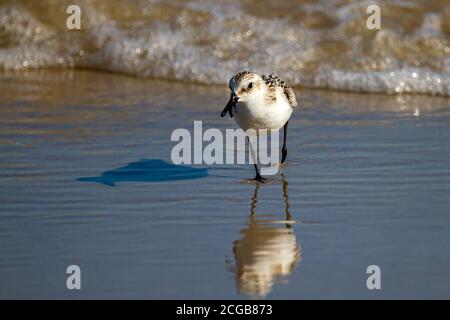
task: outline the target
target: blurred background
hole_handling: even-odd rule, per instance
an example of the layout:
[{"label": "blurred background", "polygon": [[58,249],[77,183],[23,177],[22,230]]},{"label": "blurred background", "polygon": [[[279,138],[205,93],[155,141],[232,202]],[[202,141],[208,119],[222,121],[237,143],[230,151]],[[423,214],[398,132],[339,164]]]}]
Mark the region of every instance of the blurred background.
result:
[{"label": "blurred background", "polygon": [[[0,0],[0,70],[26,70],[44,68],[84,68],[122,73],[129,75],[200,83],[205,85],[225,83],[232,74],[243,69],[255,70],[261,73],[275,73],[283,76],[293,85],[317,88],[327,88],[368,92],[398,93],[403,92],[432,94],[450,96],[450,3],[446,0],[423,0],[361,1],[339,0],[321,1],[305,0],[287,1],[267,0],[218,1],[198,0],[189,1],[171,0],[81,0],[77,1],[61,0]],[[81,30],[68,30],[66,26],[66,7],[77,3],[81,9]],[[369,30],[365,24],[369,15],[366,11],[370,4],[379,4],[381,11],[381,30]]]}]

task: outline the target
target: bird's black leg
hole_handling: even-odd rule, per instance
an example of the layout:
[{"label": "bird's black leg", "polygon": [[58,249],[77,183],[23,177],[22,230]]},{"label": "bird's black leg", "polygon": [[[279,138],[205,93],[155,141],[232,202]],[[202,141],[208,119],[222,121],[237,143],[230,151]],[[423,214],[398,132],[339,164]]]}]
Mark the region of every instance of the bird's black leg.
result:
[{"label": "bird's black leg", "polygon": [[286,145],[287,137],[287,133],[288,125],[289,121],[288,120],[284,126],[284,134],[283,141],[282,154],[282,158],[281,163],[284,163],[287,157],[287,143]]},{"label": "bird's black leg", "polygon": [[[292,219],[292,217],[289,209],[290,205],[289,205],[288,186],[288,182],[286,178],[283,174],[281,174],[282,178],[282,183],[283,193],[285,205],[285,209],[286,221],[291,221]],[[287,228],[291,228],[291,224],[287,222],[286,226]]]},{"label": "bird's black leg", "polygon": [[251,180],[257,181],[263,183],[265,182],[266,178],[262,177],[259,172],[258,169],[257,165],[255,162],[254,167],[255,167],[256,175],[254,179]]},{"label": "bird's black leg", "polygon": [[255,153],[252,147],[252,145],[248,137],[247,138],[247,142],[248,142],[251,153],[253,159],[255,171],[256,171],[256,175],[254,179],[251,180],[253,181],[257,181],[263,183],[264,183],[266,179],[260,175],[257,164],[257,155],[255,155]]}]

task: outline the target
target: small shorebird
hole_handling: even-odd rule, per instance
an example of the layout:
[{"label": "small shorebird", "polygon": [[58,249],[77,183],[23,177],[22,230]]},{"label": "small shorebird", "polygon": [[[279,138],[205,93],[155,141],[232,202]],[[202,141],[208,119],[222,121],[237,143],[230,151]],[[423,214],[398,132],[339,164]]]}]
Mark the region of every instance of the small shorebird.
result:
[{"label": "small shorebird", "polygon": [[[231,95],[229,101],[221,114],[222,118],[228,113],[232,119],[235,115],[235,120],[239,127],[245,131],[249,129],[255,129],[257,132],[259,129],[278,130],[284,127],[284,132],[281,163],[285,162],[287,155],[287,147],[286,143],[289,118],[297,104],[296,98],[293,90],[284,80],[272,74],[268,76],[246,71],[242,71],[233,76],[229,81],[229,87],[231,91]],[[255,161],[256,178],[252,179],[264,183],[264,179],[259,172]]]}]

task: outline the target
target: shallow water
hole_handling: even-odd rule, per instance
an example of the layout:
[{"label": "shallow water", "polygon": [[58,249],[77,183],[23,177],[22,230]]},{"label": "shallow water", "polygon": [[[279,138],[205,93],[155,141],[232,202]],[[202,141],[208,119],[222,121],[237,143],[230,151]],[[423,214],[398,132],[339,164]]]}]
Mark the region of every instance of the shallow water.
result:
[{"label": "shallow water", "polygon": [[[450,107],[448,99],[435,97],[366,95],[297,90],[301,103],[290,124],[288,165],[283,169],[283,176],[259,187],[244,181],[254,174],[251,166],[200,166],[174,169],[170,161],[171,133],[175,128],[192,128],[194,120],[203,120],[204,127],[233,128],[235,123],[219,116],[227,97],[226,87],[206,87],[138,79],[102,73],[49,71],[0,75],[0,100],[0,298],[413,298],[450,298],[450,252],[444,245],[450,241]],[[373,264],[380,265],[382,273],[382,291],[369,291],[366,287],[366,267]],[[82,291],[66,290],[66,266],[78,264],[82,271]]]}]

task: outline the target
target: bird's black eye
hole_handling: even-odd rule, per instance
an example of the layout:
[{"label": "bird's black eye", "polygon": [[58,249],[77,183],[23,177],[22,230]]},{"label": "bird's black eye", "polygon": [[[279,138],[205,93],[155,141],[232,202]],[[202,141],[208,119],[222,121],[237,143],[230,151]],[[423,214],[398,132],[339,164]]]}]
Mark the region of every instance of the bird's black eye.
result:
[{"label": "bird's black eye", "polygon": [[253,83],[251,81],[248,86],[248,89],[251,89],[253,87]]}]

